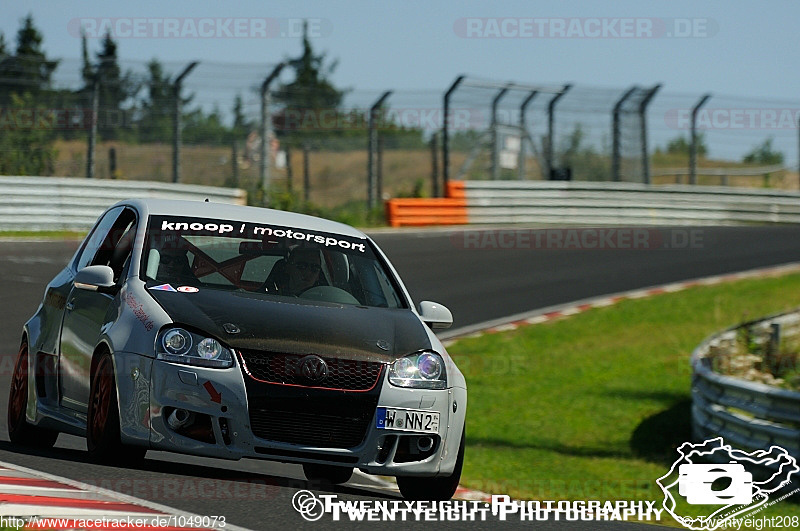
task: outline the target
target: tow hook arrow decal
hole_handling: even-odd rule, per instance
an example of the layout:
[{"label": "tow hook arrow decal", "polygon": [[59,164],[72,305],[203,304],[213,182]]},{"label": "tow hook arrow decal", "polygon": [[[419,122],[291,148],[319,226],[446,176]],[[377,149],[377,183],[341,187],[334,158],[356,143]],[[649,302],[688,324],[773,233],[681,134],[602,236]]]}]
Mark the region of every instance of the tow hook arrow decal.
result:
[{"label": "tow hook arrow decal", "polygon": [[203,385],[206,390],[210,396],[212,402],[221,403],[221,393],[218,392],[210,381],[207,380]]}]

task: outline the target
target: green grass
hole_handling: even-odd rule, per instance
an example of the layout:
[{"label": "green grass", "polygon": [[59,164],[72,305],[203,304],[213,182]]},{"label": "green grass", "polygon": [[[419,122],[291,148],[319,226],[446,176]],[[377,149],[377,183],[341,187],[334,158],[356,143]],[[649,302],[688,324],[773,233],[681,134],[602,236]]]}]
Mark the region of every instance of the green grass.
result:
[{"label": "green grass", "polygon": [[62,240],[83,239],[86,234],[85,232],[73,231],[0,231],[0,238],[9,239],[23,239],[30,238],[43,239]]},{"label": "green grass", "polygon": [[[692,350],[708,335],[739,322],[796,307],[800,301],[800,274],[688,289],[647,299],[624,301],[614,306],[592,310],[569,318],[501,333],[459,340],[447,349],[465,373],[468,382],[467,449],[462,484],[491,493],[504,493],[520,499],[560,500],[613,499],[654,500],[660,509],[663,495],[654,480],[665,474],[678,456],[675,448],[690,439],[691,371],[689,360]],[[758,515],[800,514],[797,504],[785,501]]]}]

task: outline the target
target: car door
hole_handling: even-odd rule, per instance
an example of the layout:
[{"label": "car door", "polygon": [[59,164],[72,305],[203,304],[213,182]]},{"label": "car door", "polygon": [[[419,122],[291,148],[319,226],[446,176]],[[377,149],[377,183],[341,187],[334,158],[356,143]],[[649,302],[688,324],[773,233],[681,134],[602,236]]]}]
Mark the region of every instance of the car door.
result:
[{"label": "car door", "polygon": [[[87,413],[90,384],[91,360],[107,318],[109,308],[116,300],[116,293],[112,293],[79,289],[73,285],[68,295],[60,334],[59,369],[60,400],[62,406],[83,413]],[[129,255],[137,225],[135,213],[129,208],[120,208],[107,223],[105,218],[97,228],[91,239],[75,266],[76,272],[85,267],[92,265],[106,265],[114,268],[116,280],[123,276],[122,271],[125,264],[124,251]],[[124,250],[117,247],[128,246]]]}]

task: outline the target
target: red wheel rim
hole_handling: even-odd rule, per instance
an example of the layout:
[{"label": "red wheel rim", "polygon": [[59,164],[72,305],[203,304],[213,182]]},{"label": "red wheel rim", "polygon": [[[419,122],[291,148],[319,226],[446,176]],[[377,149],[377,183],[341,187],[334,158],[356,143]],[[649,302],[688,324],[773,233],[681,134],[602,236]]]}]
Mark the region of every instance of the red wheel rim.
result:
[{"label": "red wheel rim", "polygon": [[10,388],[9,411],[8,425],[13,428],[23,414],[27,403],[27,380],[28,366],[27,361],[28,357],[27,348],[24,344],[18,356]]},{"label": "red wheel rim", "polygon": [[90,406],[92,413],[90,430],[93,441],[98,441],[102,438],[105,431],[109,413],[112,382],[112,372],[109,366],[109,358],[105,357],[101,360],[96,372],[93,392]]}]

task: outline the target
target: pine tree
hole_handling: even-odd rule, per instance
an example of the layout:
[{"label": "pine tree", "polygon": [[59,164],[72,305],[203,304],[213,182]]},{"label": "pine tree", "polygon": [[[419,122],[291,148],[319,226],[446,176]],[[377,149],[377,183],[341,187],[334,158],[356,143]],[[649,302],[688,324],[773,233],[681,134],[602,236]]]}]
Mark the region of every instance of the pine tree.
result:
[{"label": "pine tree", "polygon": [[82,61],[81,75],[84,86],[84,90],[91,90],[95,74],[94,69],[90,62],[87,43],[87,38],[85,33],[82,29],[81,33]]},{"label": "pine tree", "polygon": [[28,91],[34,94],[50,88],[52,73],[58,65],[58,61],[51,61],[47,59],[42,48],[43,36],[34,25],[32,15],[28,15],[23,21],[17,35],[17,45],[14,69],[18,80],[16,92],[23,92]]},{"label": "pine tree", "polygon": [[132,96],[133,90],[132,74],[129,72],[122,76],[117,56],[117,45],[111,37],[110,33],[106,33],[102,45],[102,50],[96,54],[97,62],[97,71],[99,78],[99,90],[100,124],[113,124],[114,127],[100,128],[101,136],[105,139],[118,138],[121,131],[116,129],[124,123],[122,119],[124,102]]},{"label": "pine tree", "polygon": [[[294,72],[294,80],[290,83],[281,85],[275,94],[275,99],[285,106],[285,110],[290,113],[294,111],[299,112],[301,117],[308,116],[310,120],[301,119],[301,123],[306,122],[318,136],[323,133],[314,124],[319,117],[318,111],[339,110],[345,91],[337,89],[328,78],[338,65],[335,61],[326,66],[326,54],[315,54],[308,36],[308,25],[304,22],[302,43],[303,51],[300,56],[289,61],[288,65]],[[276,126],[279,135],[284,128],[279,117]],[[294,131],[290,131],[288,140],[293,141]]]},{"label": "pine tree", "polygon": [[141,104],[141,118],[139,122],[140,140],[144,142],[165,142],[171,138],[171,117],[173,97],[168,75],[164,73],[162,64],[157,59],[153,59],[148,64],[148,78],[145,83],[148,88],[147,98]]}]

